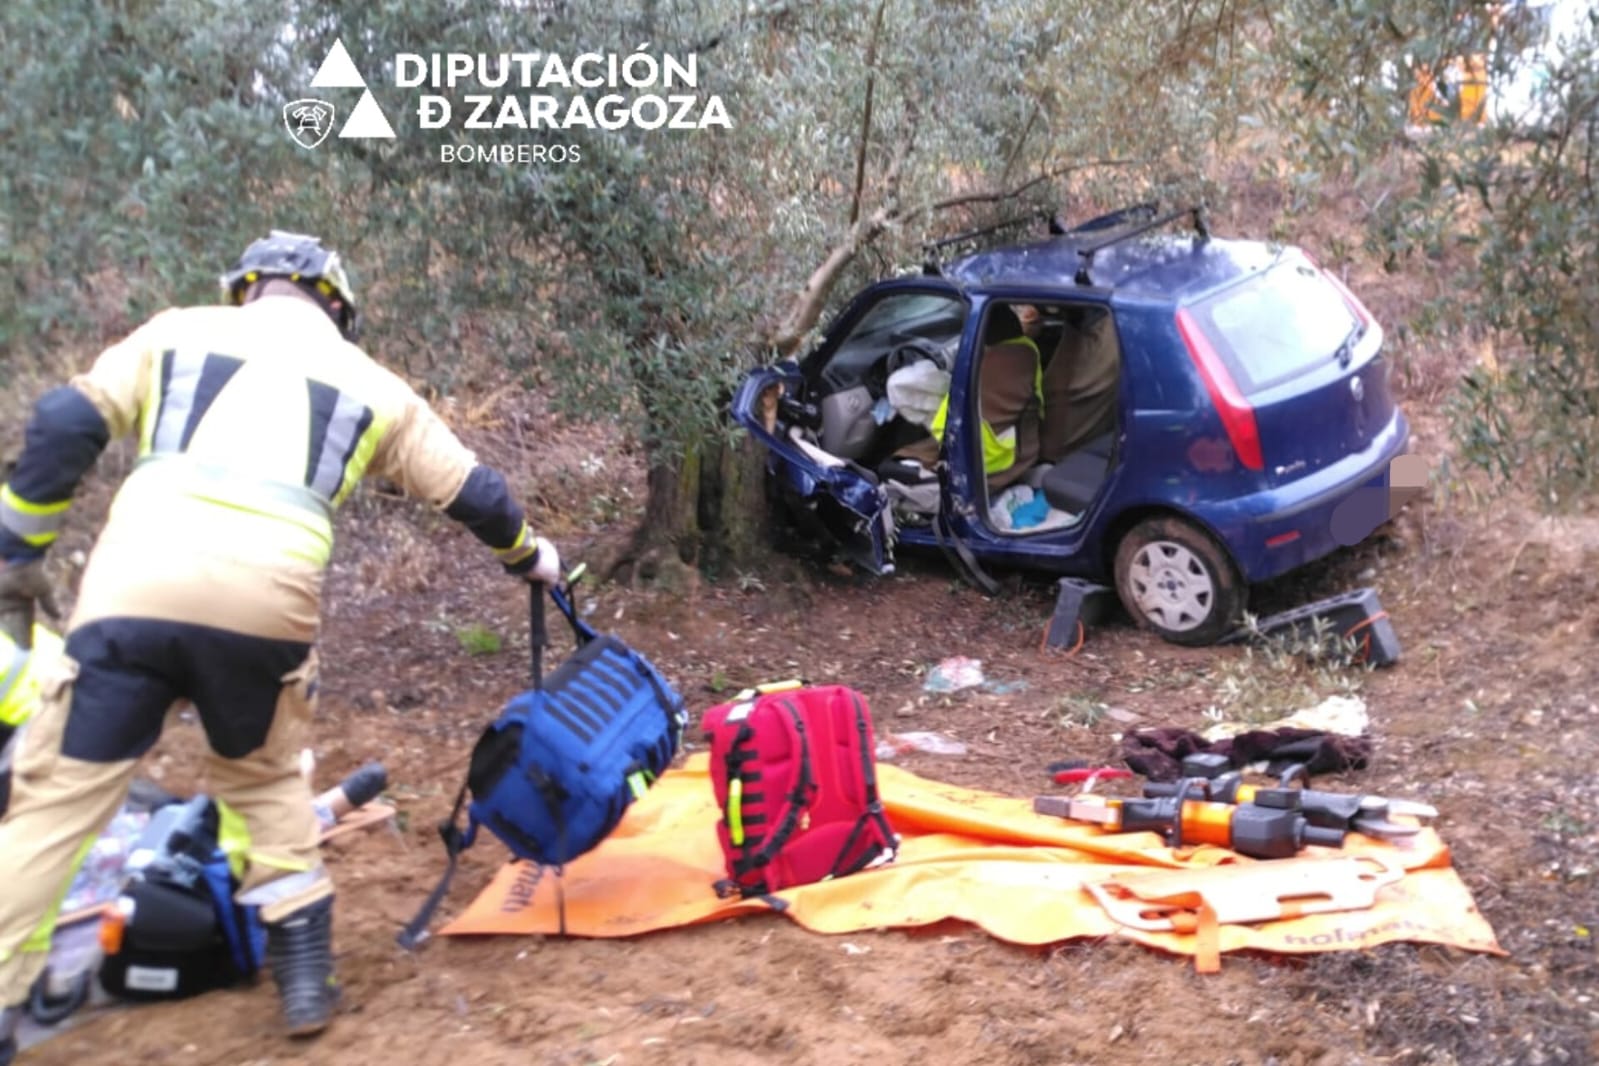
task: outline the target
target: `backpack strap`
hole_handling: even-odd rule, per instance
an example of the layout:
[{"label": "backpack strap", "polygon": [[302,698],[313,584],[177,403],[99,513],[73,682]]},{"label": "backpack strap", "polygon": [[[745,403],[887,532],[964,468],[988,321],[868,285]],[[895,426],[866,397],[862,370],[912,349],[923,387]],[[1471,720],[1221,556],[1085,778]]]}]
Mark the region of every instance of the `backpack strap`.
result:
[{"label": "backpack strap", "polygon": [[[766,838],[761,848],[753,853],[747,853],[734,864],[734,875],[742,875],[767,865],[798,827],[808,791],[812,786],[810,754],[803,719],[791,701],[784,700],[780,705],[792,721],[798,735],[800,748],[799,772],[793,790],[789,795],[783,817],[777,828]],[[734,745],[744,740],[749,728],[746,723]]]},{"label": "backpack strap", "polygon": [[437,827],[447,852],[447,866],[437,885],[409,924],[397,935],[397,943],[406,950],[414,950],[428,935],[427,928],[435,911],[447,893],[457,868],[459,855],[471,841],[458,824],[469,786],[464,780],[454,803],[450,816]]},{"label": "backpack strap", "polygon": [[[865,811],[855,824],[831,866],[831,873],[836,876],[854,872],[866,866],[887,850],[892,850],[895,836],[886,818],[877,789],[873,756],[866,732],[866,715],[858,693],[851,692],[855,708],[855,718],[860,744],[864,788],[867,802]],[[867,826],[872,823],[876,824],[887,844],[867,849],[857,863],[846,866],[846,860]]]},{"label": "backpack strap", "polygon": [[568,595],[558,587],[551,585],[548,591],[553,603],[567,620],[573,630],[577,643],[581,645],[595,639],[598,634],[596,630],[577,615],[575,608]]},{"label": "backpack strap", "polygon": [[[564,795],[558,783],[535,765],[529,769],[530,780],[540,792],[556,820],[557,844],[560,854],[565,855],[567,848],[567,826],[564,814]],[[567,934],[564,892],[564,865],[553,865],[555,874],[558,916],[558,934],[564,938]],[[541,876],[545,866],[540,864]]]},{"label": "backpack strap", "polygon": [[202,879],[210,895],[214,910],[237,974],[241,976],[253,975],[259,970],[263,955],[254,935],[258,930],[258,917],[249,909],[236,903],[234,898],[236,883],[232,877],[226,855],[219,846],[212,859],[202,867]]}]

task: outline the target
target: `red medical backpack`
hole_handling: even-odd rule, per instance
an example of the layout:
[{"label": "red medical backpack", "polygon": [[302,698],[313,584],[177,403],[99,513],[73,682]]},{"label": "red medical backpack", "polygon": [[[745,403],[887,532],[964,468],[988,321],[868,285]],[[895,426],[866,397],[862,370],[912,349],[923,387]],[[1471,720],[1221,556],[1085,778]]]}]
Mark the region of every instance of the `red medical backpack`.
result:
[{"label": "red medical backpack", "polygon": [[875,742],[867,702],[861,694],[841,685],[755,693],[707,711],[701,724],[709,744],[713,787],[724,816],[716,828],[730,878],[717,886],[724,895],[756,896],[841,875],[893,860],[898,842],[880,804],[875,777]]}]

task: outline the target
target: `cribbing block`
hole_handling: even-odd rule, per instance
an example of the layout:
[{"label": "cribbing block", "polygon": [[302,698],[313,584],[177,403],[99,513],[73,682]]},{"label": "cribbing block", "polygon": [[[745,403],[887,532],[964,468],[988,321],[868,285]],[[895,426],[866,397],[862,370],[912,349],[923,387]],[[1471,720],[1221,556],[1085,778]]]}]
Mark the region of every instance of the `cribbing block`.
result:
[{"label": "cribbing block", "polygon": [[1109,607],[1112,589],[1079,578],[1066,577],[1059,579],[1057,601],[1046,635],[1046,646],[1054,648],[1073,648],[1079,643],[1079,622],[1085,635],[1087,627],[1102,621]]},{"label": "cribbing block", "polygon": [[1352,637],[1363,651],[1359,660],[1375,666],[1389,666],[1400,659],[1400,645],[1392,625],[1382,608],[1374,588],[1362,588],[1261,619],[1256,623],[1262,635],[1268,636],[1278,633],[1292,633],[1304,640],[1314,639],[1317,618],[1324,619],[1325,633],[1341,637]]}]

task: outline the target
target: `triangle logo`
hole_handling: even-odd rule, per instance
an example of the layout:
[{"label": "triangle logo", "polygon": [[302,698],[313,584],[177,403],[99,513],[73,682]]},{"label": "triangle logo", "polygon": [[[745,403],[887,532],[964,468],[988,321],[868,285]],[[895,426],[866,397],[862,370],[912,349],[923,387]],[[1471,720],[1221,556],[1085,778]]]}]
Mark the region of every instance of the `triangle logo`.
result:
[{"label": "triangle logo", "polygon": [[353,62],[341,39],[337,40],[311,81],[311,88],[366,88],[366,83]]},{"label": "triangle logo", "polygon": [[371,91],[367,90],[363,94],[338,134],[341,139],[394,139],[396,135],[388,119],[377,103]]}]

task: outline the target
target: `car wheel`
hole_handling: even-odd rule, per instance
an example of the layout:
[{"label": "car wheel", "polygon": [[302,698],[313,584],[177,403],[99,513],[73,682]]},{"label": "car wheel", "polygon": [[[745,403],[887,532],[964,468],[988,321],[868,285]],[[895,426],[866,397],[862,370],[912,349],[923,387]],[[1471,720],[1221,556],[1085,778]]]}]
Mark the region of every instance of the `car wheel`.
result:
[{"label": "car wheel", "polygon": [[1140,521],[1119,543],[1115,559],[1115,576],[1118,595],[1138,624],[1177,644],[1195,646],[1211,644],[1236,627],[1244,607],[1247,590],[1227,553],[1210,536],[1187,521],[1169,516]]}]

